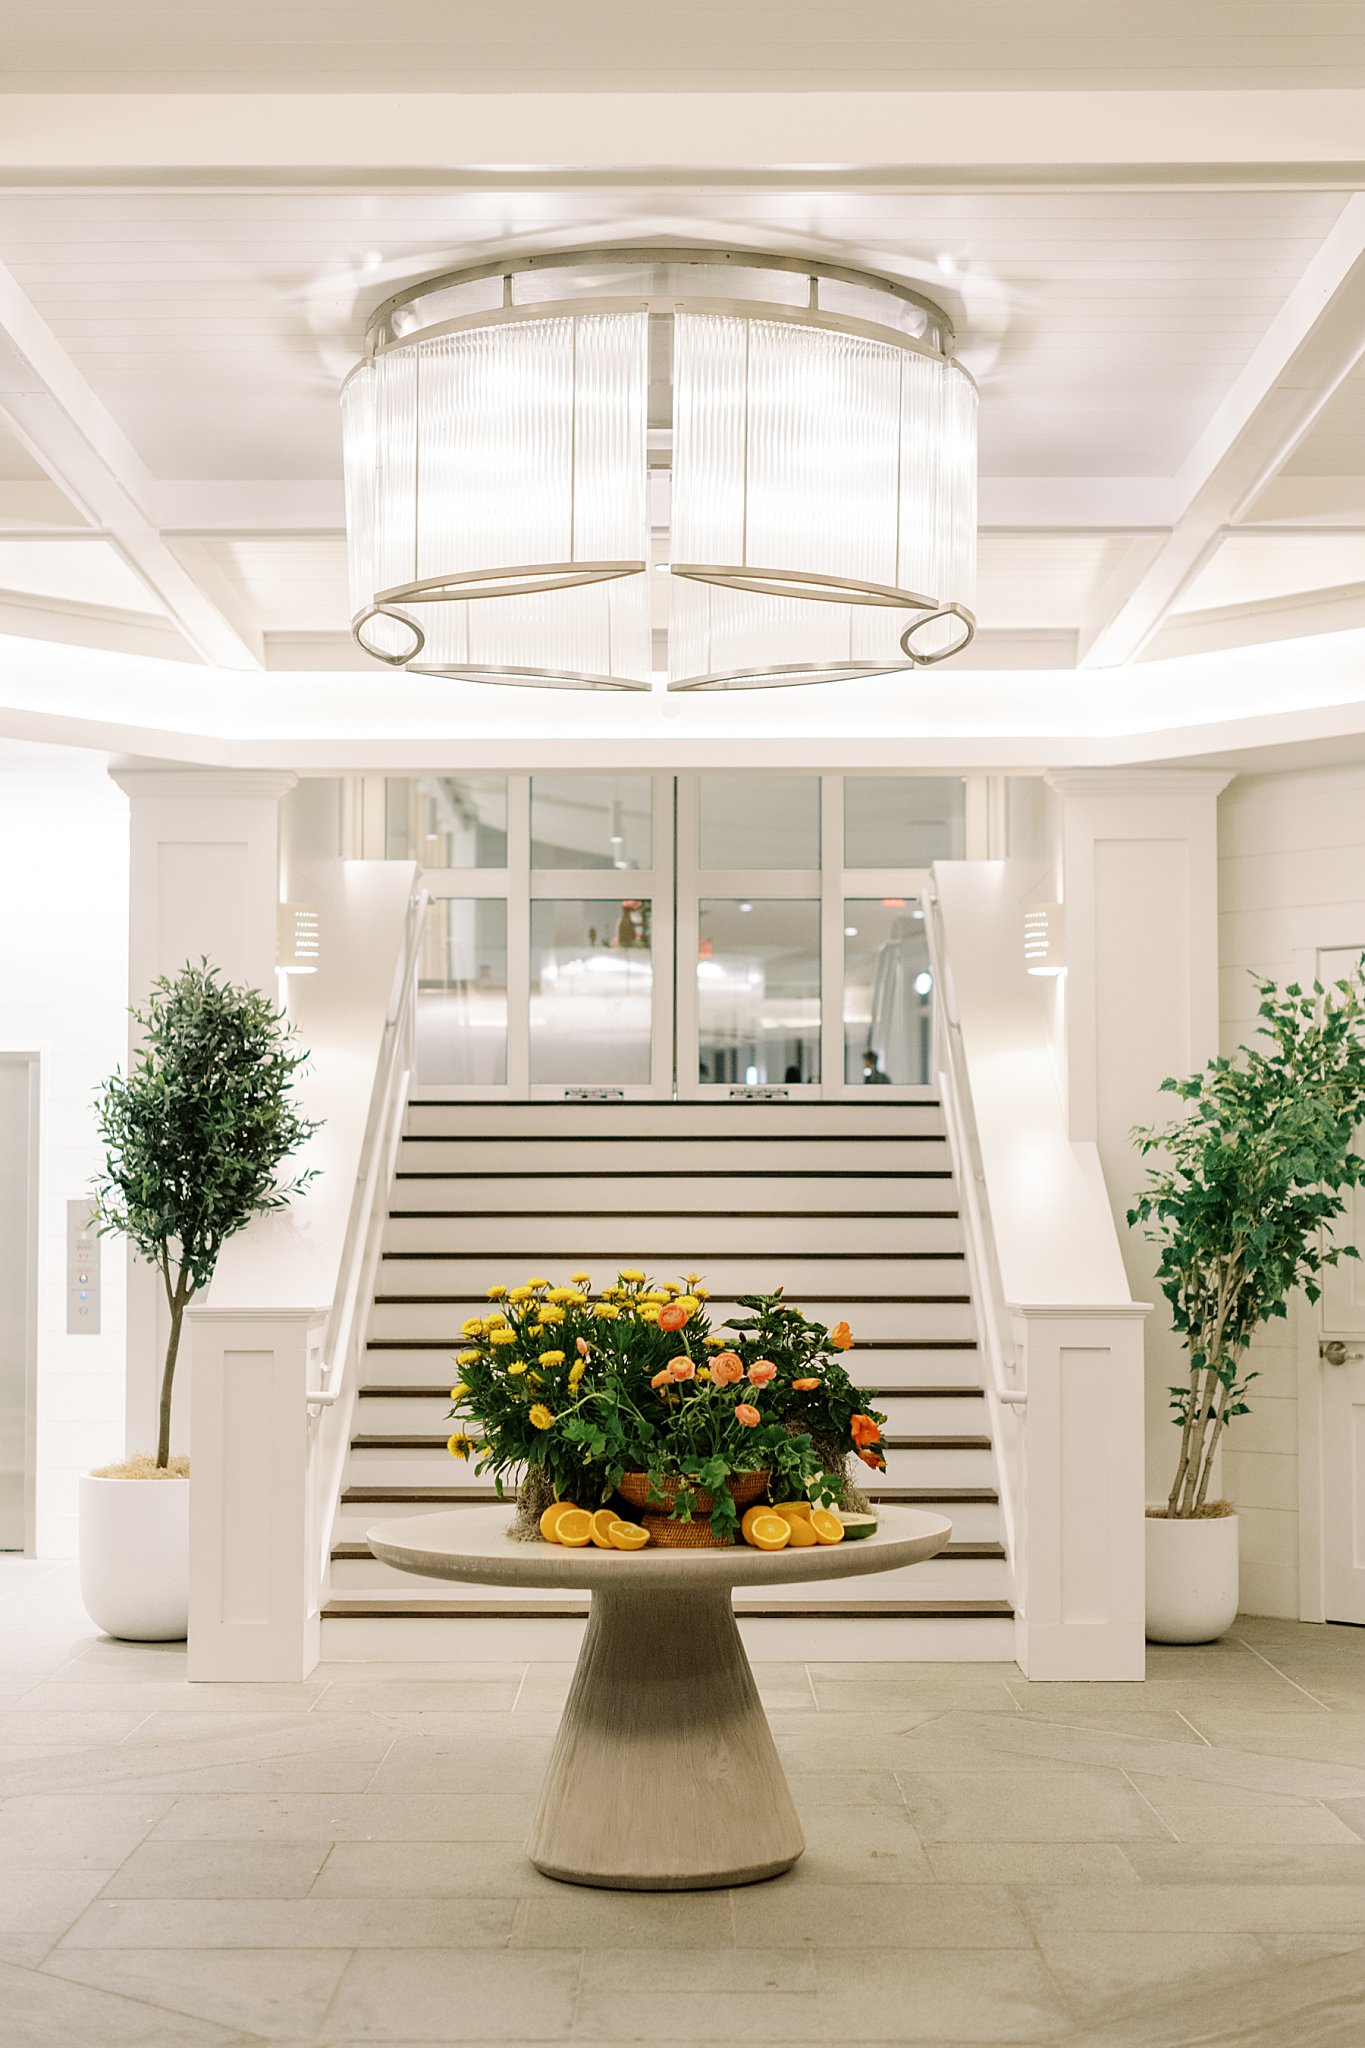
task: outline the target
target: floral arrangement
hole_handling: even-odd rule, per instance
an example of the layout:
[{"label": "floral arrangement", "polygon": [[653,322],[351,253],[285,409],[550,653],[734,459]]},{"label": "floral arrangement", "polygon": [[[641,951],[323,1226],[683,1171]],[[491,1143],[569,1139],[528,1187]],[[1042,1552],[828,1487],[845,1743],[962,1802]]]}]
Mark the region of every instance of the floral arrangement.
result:
[{"label": "floral arrangement", "polygon": [[559,1287],[542,1278],[489,1289],[490,1311],[465,1322],[453,1400],[461,1425],[448,1441],[451,1453],[493,1476],[500,1495],[508,1476],[525,1467],[530,1512],[556,1497],[591,1506],[611,1500],[626,1473],[648,1475],[648,1501],[683,1522],[707,1509],[714,1538],[731,1542],[741,1518],[729,1483],[767,1473],[769,1493],[832,1504],[845,1498],[845,1461],[851,1451],[874,1469],[884,1469],[880,1414],[867,1407],[837,1356],[854,1345],[846,1322],[830,1331],[777,1294],[739,1298],[747,1314],[714,1331],[699,1276],[655,1285],[639,1270],[627,1270],[594,1295],[586,1272]]}]

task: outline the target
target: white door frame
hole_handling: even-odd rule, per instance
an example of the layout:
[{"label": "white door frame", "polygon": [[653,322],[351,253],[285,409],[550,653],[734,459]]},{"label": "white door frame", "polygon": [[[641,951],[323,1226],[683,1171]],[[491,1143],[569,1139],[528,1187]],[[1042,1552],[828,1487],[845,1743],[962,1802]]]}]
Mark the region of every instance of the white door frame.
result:
[{"label": "white door frame", "polygon": [[40,1166],[41,1055],[36,1050],[0,1048],[0,1063],[27,1070],[26,1158],[22,1166],[25,1183],[26,1242],[23,1252],[23,1289],[21,1305],[24,1327],[22,1346],[24,1415],[22,1434],[23,1485],[22,1551],[32,1556],[36,1545],[38,1249]]}]

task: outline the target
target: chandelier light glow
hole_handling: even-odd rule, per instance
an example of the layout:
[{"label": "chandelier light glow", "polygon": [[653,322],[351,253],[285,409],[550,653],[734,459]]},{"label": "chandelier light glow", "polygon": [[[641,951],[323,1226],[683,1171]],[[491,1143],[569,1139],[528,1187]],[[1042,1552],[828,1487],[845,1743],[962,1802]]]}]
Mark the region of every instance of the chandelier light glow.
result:
[{"label": "chandelier light glow", "polygon": [[939,661],[966,646],[975,632],[976,388],[953,356],[953,333],[944,313],[904,285],[807,260],[705,250],[620,250],[512,259],[432,279],[386,302],[370,320],[364,359],[344,384],[342,403],[353,634],[367,653],[414,673],[543,686],[648,690],[662,672],[671,691],[749,688],[883,674]]}]

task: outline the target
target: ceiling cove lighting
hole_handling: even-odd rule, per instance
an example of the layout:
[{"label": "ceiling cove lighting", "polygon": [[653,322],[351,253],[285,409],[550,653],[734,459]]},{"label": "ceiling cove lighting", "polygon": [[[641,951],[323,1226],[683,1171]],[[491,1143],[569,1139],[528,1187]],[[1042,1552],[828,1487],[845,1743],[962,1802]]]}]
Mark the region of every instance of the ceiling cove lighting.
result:
[{"label": "ceiling cove lighting", "polygon": [[966,647],[974,635],[977,389],[956,360],[947,316],[909,286],[805,259],[686,249],[589,251],[502,260],[427,280],[380,305],[341,397],[353,634],[380,661],[419,674],[551,687],[648,690],[660,670],[670,691],[749,688],[879,675],[934,663]]}]

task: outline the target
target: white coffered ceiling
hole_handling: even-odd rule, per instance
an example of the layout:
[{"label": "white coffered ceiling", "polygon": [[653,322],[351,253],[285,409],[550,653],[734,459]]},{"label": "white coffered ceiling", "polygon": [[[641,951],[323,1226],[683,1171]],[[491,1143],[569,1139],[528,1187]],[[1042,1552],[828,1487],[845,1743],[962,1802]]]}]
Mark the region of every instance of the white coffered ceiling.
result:
[{"label": "white coffered ceiling", "polygon": [[405,282],[503,250],[686,241],[819,254],[916,282],[947,304],[982,393],[980,638],[955,675],[1112,670],[1261,644],[1365,634],[1365,13],[1359,0],[981,1],[967,13],[907,0],[657,0],[411,0],[186,7],[177,0],[125,0],[106,7],[10,0],[0,54],[0,673],[36,641],[235,671],[358,672],[395,687],[348,642],[337,395],[373,305]]}]

